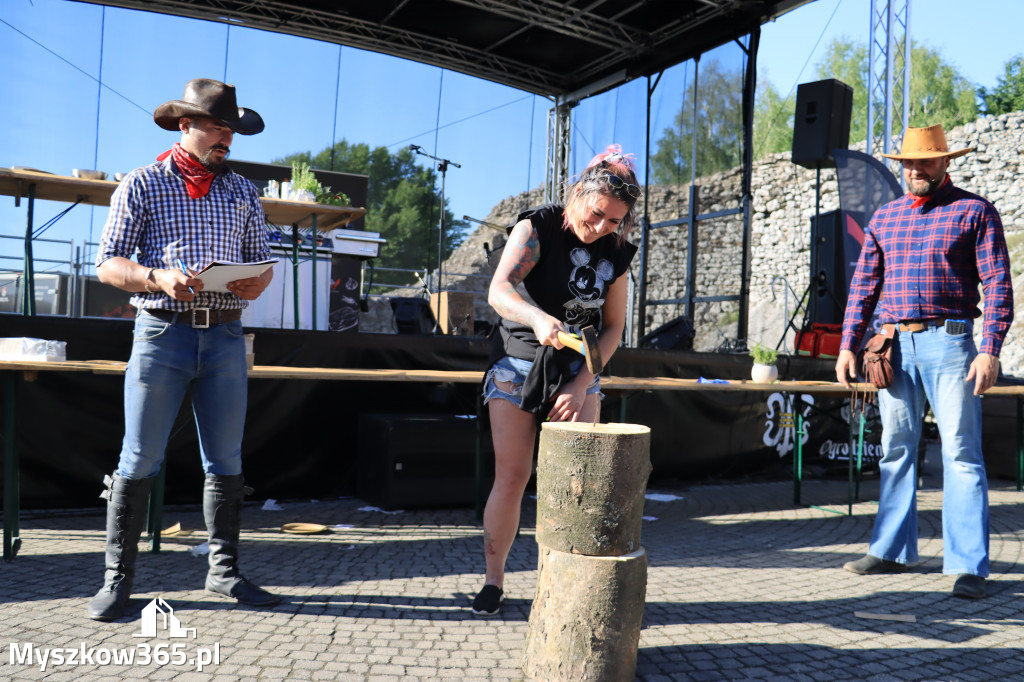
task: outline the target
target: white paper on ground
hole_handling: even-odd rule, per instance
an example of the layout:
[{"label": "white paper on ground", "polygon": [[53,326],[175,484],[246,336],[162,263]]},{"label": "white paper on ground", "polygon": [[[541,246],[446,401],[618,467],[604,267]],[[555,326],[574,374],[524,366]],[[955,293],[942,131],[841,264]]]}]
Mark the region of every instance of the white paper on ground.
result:
[{"label": "white paper on ground", "polygon": [[648,492],[645,496],[646,499],[661,502],[667,502],[685,499],[682,497],[671,494],[655,493]]}]

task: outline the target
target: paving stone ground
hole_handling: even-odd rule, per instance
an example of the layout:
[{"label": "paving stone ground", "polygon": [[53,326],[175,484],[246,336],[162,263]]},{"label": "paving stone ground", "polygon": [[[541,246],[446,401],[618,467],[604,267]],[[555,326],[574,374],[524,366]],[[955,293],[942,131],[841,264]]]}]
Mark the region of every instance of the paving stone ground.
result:
[{"label": "paving stone ground", "polygon": [[[467,611],[470,600],[482,583],[482,533],[473,510],[408,510],[399,514],[365,510],[362,500],[347,500],[282,502],[282,511],[263,511],[259,502],[246,505],[241,566],[250,579],[286,597],[279,607],[264,610],[239,607],[202,591],[207,558],[191,554],[202,534],[164,541],[161,553],[140,552],[133,612],[119,623],[101,624],[85,617],[85,605],[102,580],[103,518],[100,509],[25,513],[22,522],[23,545],[16,560],[0,564],[0,680],[148,680],[517,680],[536,578],[535,505],[525,500],[522,531],[510,558],[502,616],[480,620]],[[991,480],[991,574],[988,598],[976,602],[950,597],[954,578],[941,572],[941,472],[926,472],[919,503],[922,561],[904,575],[857,576],[841,570],[842,563],[865,553],[876,509],[877,481],[867,478],[849,516],[846,481],[805,481],[801,501],[814,506],[795,506],[791,482],[680,486],[653,490],[679,499],[646,503],[643,542],[649,556],[647,599],[637,667],[638,680],[900,681],[1024,680],[1024,589],[1021,550],[1024,527],[1024,496],[1009,481]],[[140,609],[158,596],[166,600],[182,627],[195,628],[197,637],[141,637]],[[178,521],[185,530],[203,528],[198,507],[170,507],[165,512],[165,526]],[[329,534],[302,536],[281,533],[281,524],[300,521],[332,526]],[[151,655],[149,665],[107,663],[104,657],[129,652]],[[56,662],[54,652],[92,651],[92,664]],[[915,623],[862,618],[856,612],[913,616]],[[220,657],[199,672],[193,660],[205,651]],[[45,668],[35,656],[51,655]]]}]

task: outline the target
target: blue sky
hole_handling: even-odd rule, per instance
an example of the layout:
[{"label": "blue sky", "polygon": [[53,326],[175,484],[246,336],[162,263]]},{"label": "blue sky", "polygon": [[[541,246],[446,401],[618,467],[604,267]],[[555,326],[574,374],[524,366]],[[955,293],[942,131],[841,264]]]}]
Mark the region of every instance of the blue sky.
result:
[{"label": "blue sky", "polygon": [[[548,101],[541,97],[437,68],[351,48],[220,24],[60,0],[0,0],[0,73],[4,73],[4,97],[0,99],[0,167],[27,166],[67,175],[75,168],[96,168],[112,174],[146,164],[179,138],[152,123],[151,111],[163,101],[180,98],[186,81],[199,75],[235,83],[240,105],[256,109],[268,123],[265,133],[234,138],[233,158],[264,162],[296,151],[318,151],[341,139],[397,150],[412,143],[463,166],[449,169],[445,190],[453,213],[483,219],[496,202],[543,182]],[[917,41],[939,50],[970,82],[993,87],[1006,61],[1021,49],[1014,31],[1024,24],[1024,3],[972,0],[969,18],[955,0],[915,0],[911,10],[911,34]],[[832,38],[842,36],[867,42],[870,0],[816,0],[763,27],[759,68],[783,94],[794,91],[798,83],[816,80],[814,69]],[[572,161],[578,170],[607,143],[618,142],[643,159],[646,80],[639,80],[583,102],[576,111]],[[653,97],[652,139],[673,122],[693,67],[685,63],[666,72]],[[77,207],[44,235],[81,244],[99,236],[107,209]],[[0,235],[23,236],[26,209],[14,207],[11,197],[0,197]],[[65,208],[59,204],[38,202],[36,226]],[[738,49],[727,45],[714,56],[732,67],[738,64]],[[0,238],[0,255],[20,255],[19,243]],[[0,269],[20,266],[8,259],[0,259]],[[67,245],[50,250],[66,255]]]}]

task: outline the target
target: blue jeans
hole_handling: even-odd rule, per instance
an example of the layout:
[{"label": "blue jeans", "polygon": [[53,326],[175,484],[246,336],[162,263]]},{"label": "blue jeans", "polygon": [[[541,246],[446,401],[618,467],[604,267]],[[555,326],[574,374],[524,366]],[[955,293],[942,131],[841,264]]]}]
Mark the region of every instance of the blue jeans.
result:
[{"label": "blue jeans", "polygon": [[[521,390],[523,384],[533,365],[532,361],[515,358],[511,356],[505,356],[494,363],[485,377],[483,392],[483,401],[485,405],[493,399],[503,399],[513,403],[516,407],[520,407],[522,402]],[[596,375],[586,390],[586,395],[597,394],[603,395],[600,390],[600,375]],[[573,362],[570,368],[574,376],[582,369],[584,359]],[[498,382],[512,382],[511,391],[506,391],[498,388],[496,384]]]},{"label": "blue jeans", "polygon": [[970,365],[977,353],[969,324],[966,334],[950,335],[941,327],[914,333],[899,333],[893,354],[894,381],[890,389],[879,391],[879,404],[883,428],[882,436],[881,483],[879,506],[868,554],[902,564],[918,561],[918,530],[916,501],[917,457],[925,400],[931,405],[939,430],[943,463],[943,574],[972,574],[987,578],[989,571],[989,519],[987,478],[981,447],[982,410],[980,398],[973,395],[974,382],[965,382]]},{"label": "blue jeans", "polygon": [[208,329],[194,329],[188,324],[172,324],[141,312],[136,318],[132,353],[126,369],[124,398],[125,434],[116,473],[128,479],[141,479],[155,476],[159,473],[171,430],[187,390],[191,389],[191,402],[198,432],[203,469],[207,474],[236,475],[241,474],[241,447],[247,399],[247,373],[244,338],[241,320],[213,326]]}]

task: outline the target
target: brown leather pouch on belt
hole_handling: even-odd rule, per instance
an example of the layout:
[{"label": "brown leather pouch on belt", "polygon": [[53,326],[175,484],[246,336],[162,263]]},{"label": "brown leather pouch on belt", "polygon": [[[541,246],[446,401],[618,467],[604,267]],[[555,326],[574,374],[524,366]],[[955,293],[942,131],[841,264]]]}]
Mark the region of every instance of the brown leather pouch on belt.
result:
[{"label": "brown leather pouch on belt", "polygon": [[891,363],[891,357],[896,328],[895,324],[884,324],[879,332],[872,337],[858,355],[858,366],[865,379],[879,389],[888,388],[893,382],[893,371]]}]

